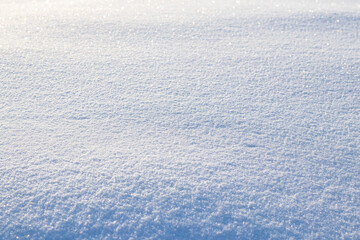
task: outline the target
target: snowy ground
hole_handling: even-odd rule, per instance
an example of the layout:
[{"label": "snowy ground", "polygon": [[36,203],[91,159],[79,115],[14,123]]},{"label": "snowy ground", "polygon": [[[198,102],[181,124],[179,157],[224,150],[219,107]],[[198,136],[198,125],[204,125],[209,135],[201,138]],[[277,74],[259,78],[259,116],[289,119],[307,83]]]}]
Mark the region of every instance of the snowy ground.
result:
[{"label": "snowy ground", "polygon": [[248,4],[241,1],[199,1],[195,3],[183,1],[79,1],[70,2],[5,0],[0,5],[0,239],[292,239],[360,239],[360,8],[355,1],[295,1],[291,4],[278,1]]}]

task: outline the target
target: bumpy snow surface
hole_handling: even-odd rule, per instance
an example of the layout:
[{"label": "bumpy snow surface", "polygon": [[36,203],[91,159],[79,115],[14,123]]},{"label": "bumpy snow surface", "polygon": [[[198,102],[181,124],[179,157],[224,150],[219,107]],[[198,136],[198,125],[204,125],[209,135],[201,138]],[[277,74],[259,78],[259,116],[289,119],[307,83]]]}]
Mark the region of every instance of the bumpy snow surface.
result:
[{"label": "bumpy snow surface", "polygon": [[106,1],[7,1],[0,2],[0,239],[360,239],[360,8],[355,1],[284,2],[276,1],[245,3],[241,1]]}]

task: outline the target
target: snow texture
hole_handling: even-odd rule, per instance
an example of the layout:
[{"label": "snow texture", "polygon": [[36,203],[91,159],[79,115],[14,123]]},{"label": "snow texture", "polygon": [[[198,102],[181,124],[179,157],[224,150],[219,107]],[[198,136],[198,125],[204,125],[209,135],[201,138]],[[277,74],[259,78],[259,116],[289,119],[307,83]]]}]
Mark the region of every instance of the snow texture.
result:
[{"label": "snow texture", "polygon": [[100,1],[19,1],[4,0],[0,5],[0,239],[360,239],[360,9],[357,1],[262,1],[249,3],[235,0],[201,1]]}]

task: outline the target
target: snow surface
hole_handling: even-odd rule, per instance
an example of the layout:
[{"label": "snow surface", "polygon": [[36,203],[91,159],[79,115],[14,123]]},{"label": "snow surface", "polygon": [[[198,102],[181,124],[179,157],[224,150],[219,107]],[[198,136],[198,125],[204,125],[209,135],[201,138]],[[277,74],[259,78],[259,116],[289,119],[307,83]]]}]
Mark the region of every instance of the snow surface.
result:
[{"label": "snow surface", "polygon": [[19,1],[3,0],[0,6],[0,239],[360,239],[360,10],[358,1],[231,1],[127,1]]}]

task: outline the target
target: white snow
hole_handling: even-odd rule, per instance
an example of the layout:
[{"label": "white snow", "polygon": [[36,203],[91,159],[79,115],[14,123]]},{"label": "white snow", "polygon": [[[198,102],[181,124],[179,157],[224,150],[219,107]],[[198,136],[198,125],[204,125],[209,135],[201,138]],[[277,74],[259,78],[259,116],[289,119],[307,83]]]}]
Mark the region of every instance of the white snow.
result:
[{"label": "white snow", "polygon": [[198,1],[132,0],[76,1],[4,0],[0,5],[0,239],[360,239],[360,4],[356,1],[259,1],[251,2],[230,0]]}]

